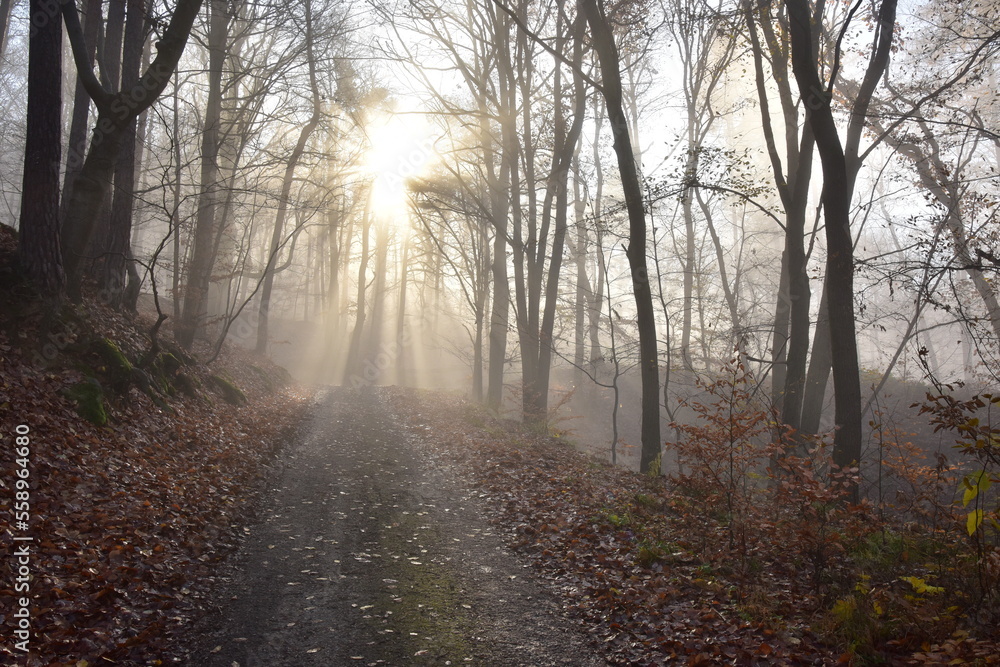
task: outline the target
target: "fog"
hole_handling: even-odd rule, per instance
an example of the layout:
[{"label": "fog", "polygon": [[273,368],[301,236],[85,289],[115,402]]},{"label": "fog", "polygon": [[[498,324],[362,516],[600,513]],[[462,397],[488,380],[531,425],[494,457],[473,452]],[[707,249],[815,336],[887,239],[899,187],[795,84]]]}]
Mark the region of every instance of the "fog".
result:
[{"label": "fog", "polygon": [[[922,430],[911,404],[948,385],[970,393],[995,386],[1000,318],[996,286],[997,121],[995,7],[928,4],[828,5],[803,37],[791,14],[800,4],[758,6],[701,0],[580,4],[458,0],[360,4],[314,0],[306,3],[213,3],[197,21],[177,73],[139,122],[127,266],[97,286],[113,295],[134,284],[144,309],[162,311],[182,338],[213,351],[224,341],[268,353],[304,383],[359,387],[386,384],[457,391],[505,416],[537,424],[604,458],[643,468],[688,420],[705,387],[736,367],[758,406],[797,430],[835,438],[848,459],[866,450],[877,411]],[[24,122],[10,112],[0,137],[3,201],[17,211]],[[24,99],[26,22],[12,21],[5,53],[3,101],[12,110]],[[112,228],[105,213],[79,253],[92,259],[69,283],[103,276],[101,244]],[[942,448],[941,438],[921,435],[926,452]],[[797,43],[814,47],[794,68]],[[63,157],[63,173],[78,166],[72,150]],[[63,114],[68,129],[75,105],[66,103]],[[75,99],[68,76],[63,98]]]}]

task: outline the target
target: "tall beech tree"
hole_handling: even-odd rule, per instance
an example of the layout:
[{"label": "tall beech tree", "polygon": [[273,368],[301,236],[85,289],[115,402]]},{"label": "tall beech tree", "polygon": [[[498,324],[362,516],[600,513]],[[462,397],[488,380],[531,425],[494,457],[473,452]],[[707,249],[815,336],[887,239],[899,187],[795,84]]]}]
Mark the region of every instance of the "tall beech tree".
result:
[{"label": "tall beech tree", "polygon": [[[127,122],[123,130],[121,150],[114,173],[114,191],[101,280],[101,288],[111,306],[117,308],[122,307],[127,265],[131,260],[130,242],[132,230],[135,192],[138,114]],[[130,90],[137,84],[140,75],[143,46],[145,36],[147,0],[127,0],[121,69],[121,90]]]},{"label": "tall beech tree", "polygon": [[626,252],[630,268],[638,323],[642,393],[641,448],[640,468],[644,473],[652,470],[661,453],[660,430],[659,383],[656,326],[646,256],[646,217],[643,196],[623,105],[620,61],[612,30],[602,3],[597,0],[581,0],[580,7],[590,24],[593,47],[598,57],[602,76],[601,93],[605,101],[608,121],[611,126],[629,221],[629,244]]},{"label": "tall beech tree", "polygon": [[[72,115],[68,143],[68,148],[60,214],[60,220],[66,220],[73,185],[82,167],[87,148],[87,131],[90,114],[90,98],[81,76],[76,81]],[[102,24],[102,0],[87,0],[84,12],[84,37],[87,47],[87,65],[92,68],[96,57],[98,39]]]},{"label": "tall beech tree", "polygon": [[188,268],[187,282],[184,291],[184,302],[180,320],[175,323],[175,335],[182,346],[189,348],[193,345],[196,332],[205,312],[211,272],[215,259],[216,215],[221,202],[219,157],[221,141],[220,127],[222,122],[222,78],[226,52],[225,43],[229,22],[226,0],[209,0],[209,33],[208,37],[209,69],[208,96],[202,130],[201,155],[201,191],[199,196],[194,234],[194,246]]},{"label": "tall beech tree", "polygon": [[[860,377],[854,307],[854,252],[850,221],[850,204],[860,163],[858,159],[858,146],[871,96],[888,63],[895,26],[896,0],[883,0],[880,6],[871,59],[850,115],[846,147],[842,145],[833,113],[831,88],[836,79],[838,61],[834,66],[829,89],[821,80],[813,45],[812,15],[807,0],[786,0],[792,49],[793,70],[821,160],[824,181],[822,198],[827,246],[826,290],[835,399],[834,463],[842,467],[855,465],[861,461],[862,428]],[[857,500],[857,487],[852,490],[852,499]]]},{"label": "tall beech tree", "polygon": [[[787,14],[770,5],[756,7],[748,1],[744,7],[754,66],[756,88],[764,138],[776,188],[785,212],[784,244],[772,342],[772,397],[783,423],[799,430],[809,345],[811,295],[808,281],[805,242],[806,211],[810,192],[814,144],[812,124],[800,122],[800,113],[788,69]],[[779,152],[779,144],[772,125],[770,103],[764,69],[765,60],[770,64],[773,84],[777,88],[781,114],[784,124],[784,159]],[[810,47],[813,60],[818,58],[819,40],[813,40]],[[822,20],[822,3],[816,7],[815,21]],[[764,36],[763,46],[758,35],[758,24]],[[780,13],[774,17],[770,14],[774,9]],[[781,29],[774,30],[774,19]]]},{"label": "tall beech tree", "polygon": [[116,93],[109,90],[99,81],[90,62],[88,47],[75,2],[62,3],[62,11],[79,76],[97,109],[97,119],[86,158],[77,177],[62,226],[66,241],[62,249],[69,295],[76,300],[80,297],[85,256],[105,196],[109,189],[115,166],[129,126],[143,111],[151,106],[167,86],[187,43],[193,24],[202,4],[202,0],[178,0],[168,25],[157,45],[157,54],[148,68],[133,85]]},{"label": "tall beech tree", "polygon": [[[823,166],[824,180],[823,201],[828,249],[831,254],[830,233],[838,235],[838,252],[849,250],[841,244],[850,241],[850,265],[853,274],[853,241],[849,225],[849,213],[858,177],[865,159],[885,137],[879,136],[862,152],[861,141],[865,129],[870,126],[868,115],[874,93],[888,66],[894,43],[897,0],[884,0],[878,6],[875,18],[871,53],[861,83],[841,86],[849,91],[848,121],[843,146],[841,150],[834,120],[821,109],[818,121],[829,133],[831,124],[837,141],[835,146],[828,133],[821,148],[818,135],[816,141]],[[806,378],[802,403],[801,429],[809,433],[817,433],[828,378],[832,368],[836,393],[838,363],[844,365],[849,363],[841,354],[842,341],[834,341],[848,333],[844,321],[835,321],[846,309],[846,285],[842,282],[848,267],[837,264],[834,273],[830,272],[830,253],[828,263],[813,343],[813,350]],[[794,69],[796,58],[794,48],[796,31],[789,28],[793,39],[793,67],[814,133],[816,129],[814,106],[825,96],[827,108],[840,71],[840,46],[839,39],[828,87],[816,89],[810,98],[806,96],[800,72],[805,67]],[[828,198],[838,198],[848,216],[847,238],[841,238],[841,230],[830,230],[830,212],[826,209]],[[827,168],[835,171],[833,192],[827,192]],[[844,175],[841,183],[838,151],[843,154]],[[852,10],[846,17],[842,35],[854,16]],[[835,257],[835,262],[848,262],[842,257]],[[861,417],[857,416],[859,440]],[[855,453],[860,456],[860,439]],[[788,3],[791,17],[793,3]],[[853,305],[853,282],[850,297]],[[841,383],[846,382],[847,377],[841,377]],[[835,423],[840,425],[835,413]],[[814,67],[818,60],[813,58]]]},{"label": "tall beech tree", "polygon": [[312,4],[311,0],[304,0],[304,34],[312,111],[309,118],[300,130],[298,139],[285,167],[280,194],[265,267],[258,316],[256,350],[261,353],[266,352],[268,340],[269,324],[269,312],[278,255],[281,248],[289,202],[295,171],[313,133],[320,123],[322,111],[322,103],[316,68],[316,56],[314,46],[314,30]]}]

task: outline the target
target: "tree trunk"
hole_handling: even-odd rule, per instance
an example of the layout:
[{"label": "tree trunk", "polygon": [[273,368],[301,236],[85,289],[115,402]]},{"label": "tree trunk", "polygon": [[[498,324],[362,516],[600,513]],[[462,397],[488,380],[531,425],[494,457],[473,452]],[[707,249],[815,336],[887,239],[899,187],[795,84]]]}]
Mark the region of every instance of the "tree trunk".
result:
[{"label": "tree trunk", "polygon": [[0,0],[0,59],[1,61],[5,53],[9,35],[10,21],[13,4],[13,0]]},{"label": "tree trunk", "polygon": [[172,101],[172,135],[173,171],[172,198],[170,222],[170,230],[173,235],[172,240],[172,257],[171,296],[174,321],[179,321],[181,314],[181,308],[180,279],[183,262],[182,258],[180,220],[180,207],[182,199],[182,180],[183,170],[180,139],[179,106],[179,80],[175,73]]},{"label": "tree trunk", "polygon": [[179,0],[159,43],[157,56],[135,86],[116,94],[109,93],[98,81],[88,60],[86,39],[73,2],[62,3],[62,11],[79,76],[98,109],[98,117],[88,153],[74,186],[62,229],[67,242],[63,245],[63,257],[70,297],[76,298],[80,296],[83,249],[88,246],[107,191],[121,144],[123,125],[151,106],[167,86],[186,45],[194,21],[201,6],[201,0]]},{"label": "tree trunk", "polygon": [[209,87],[202,131],[201,158],[201,191],[198,202],[194,234],[194,246],[187,273],[183,307],[181,317],[174,327],[177,343],[188,349],[192,347],[196,334],[203,324],[212,269],[215,260],[214,251],[216,216],[219,202],[220,172],[219,163],[222,87],[222,73],[226,55],[226,37],[228,30],[227,4],[225,0],[209,0],[210,23],[208,40],[209,62]]},{"label": "tree trunk", "polygon": [[[604,303],[604,291],[606,279],[606,269],[602,254],[596,264],[596,276],[589,311],[590,315],[588,324],[590,349],[589,366],[597,379],[599,366],[604,356],[600,341],[600,324]],[[593,151],[596,179],[593,201],[593,212],[595,223],[595,247],[603,253],[603,234],[601,217],[603,209],[602,203],[604,180],[603,166],[599,140],[604,118],[599,100],[595,96]]]},{"label": "tree trunk", "polygon": [[589,307],[592,296],[587,270],[588,248],[588,234],[585,221],[586,205],[581,186],[583,179],[579,166],[579,160],[575,158],[573,175],[574,181],[574,219],[576,235],[574,250],[575,267],[576,271],[574,327],[574,381],[577,386],[583,385],[586,360],[586,329]]},{"label": "tree trunk", "polygon": [[[122,52],[124,37],[126,14],[126,0],[109,0],[104,33],[98,44],[101,83],[108,92],[115,93],[122,89],[121,80]],[[113,203],[114,183],[112,173],[112,180],[102,202],[101,209],[97,222],[97,227],[84,253],[93,258],[94,266],[100,274],[104,274],[105,252],[111,242],[111,211]],[[128,126],[127,122],[119,121],[119,125]],[[108,300],[102,294],[102,300]],[[126,145],[123,140],[122,146]]]},{"label": "tree trunk", "polygon": [[[760,20],[766,39],[774,81],[777,85],[785,133],[785,168],[783,168],[771,123],[769,95],[763,68],[764,54],[757,32],[753,7],[748,2],[744,11],[754,59],[756,87],[763,131],[774,178],[784,208],[786,221],[772,351],[772,398],[783,422],[796,429],[801,429],[801,416],[809,341],[811,292],[808,280],[805,247],[805,218],[812,172],[814,141],[812,130],[808,123],[800,127],[798,106],[793,96],[787,65],[787,44],[772,27],[770,14],[761,9]],[[812,59],[818,58],[818,41],[813,40],[809,46]],[[816,5],[814,17],[821,17],[822,5]]]},{"label": "tree trunk", "polygon": [[558,303],[558,290],[568,225],[568,184],[573,158],[576,153],[586,109],[586,92],[583,79],[577,71],[582,64],[584,22],[581,14],[571,28],[573,33],[574,93],[573,121],[567,132],[561,107],[557,110],[555,134],[555,143],[551,178],[555,192],[555,218],[551,258],[549,264],[545,297],[545,305],[541,323],[538,372],[538,416],[543,420],[547,418],[547,402],[554,342],[553,337],[556,307]]},{"label": "tree trunk", "polygon": [[[816,55],[806,57],[804,39],[812,39],[807,4],[804,0],[787,1],[791,22],[790,31],[793,44],[793,69],[809,113],[808,117],[823,164],[824,174],[823,200],[828,248],[827,272],[813,346],[813,356],[807,376],[801,430],[814,433],[818,429],[827,379],[832,369],[834,377],[836,434],[834,458],[841,466],[860,459],[860,384],[853,316],[853,289],[850,282],[853,274],[853,245],[849,225],[849,211],[857,176],[865,156],[859,153],[860,138],[868,121],[868,110],[874,92],[888,65],[894,39],[897,0],[881,0],[875,29],[872,54],[852,106],[843,151],[831,112],[829,94],[824,91],[816,69]],[[827,199],[834,199],[835,210],[832,218]],[[828,169],[832,178],[833,189],[828,192]],[[851,328],[842,318],[849,313]],[[855,416],[855,393],[859,405]],[[837,220],[837,225],[831,226],[831,220]]]},{"label": "tree trunk", "polygon": [[[20,211],[19,254],[22,266],[29,280],[46,295],[59,298],[65,284],[60,247],[59,218],[59,176],[62,142],[62,27],[58,19],[33,22],[29,45],[27,119],[22,195]],[[44,0],[30,0],[30,16],[46,17]]]},{"label": "tree trunk", "polygon": [[494,36],[500,49],[498,80],[499,104],[508,111],[500,117],[501,149],[500,173],[491,179],[491,218],[494,228],[491,269],[492,277],[492,298],[488,339],[488,360],[486,404],[492,410],[499,410],[503,399],[503,384],[509,321],[510,299],[507,259],[508,214],[512,205],[510,200],[515,199],[514,205],[521,206],[512,193],[517,191],[519,183],[511,177],[516,174],[517,140],[513,112],[516,94],[515,90],[514,61],[510,52],[508,19],[494,15]]},{"label": "tree trunk", "polygon": [[[845,154],[841,144],[831,106],[831,98],[820,79],[811,47],[812,37],[808,0],[786,0],[793,56],[793,69],[821,159],[824,180],[823,201],[828,258],[826,275],[828,296],[835,393],[835,420],[837,429],[834,438],[833,462],[844,468],[860,463],[862,438],[860,378],[853,297],[853,241],[850,229],[850,191]],[[851,500],[857,501],[857,486],[852,488]]]},{"label": "tree trunk", "polygon": [[[75,249],[87,248],[108,193],[123,139],[122,128],[117,127],[107,113],[99,113],[86,159],[70,193],[72,200],[62,226],[64,235],[63,258],[66,269],[69,297],[75,301],[81,297],[83,265],[88,255]],[[102,126],[108,128],[106,132],[99,130]]]},{"label": "tree trunk", "polygon": [[[81,78],[77,77],[76,81],[74,103],[68,145],[68,151],[63,188],[63,195],[60,213],[60,220],[66,220],[73,185],[80,172],[86,155],[87,145],[87,129],[91,101]],[[96,57],[97,44],[102,22],[102,0],[88,0],[85,17],[84,34],[87,50],[87,61],[92,68]]]},{"label": "tree trunk", "polygon": [[[126,275],[126,265],[130,259],[130,240],[132,229],[136,167],[137,117],[133,117],[123,126],[121,151],[115,168],[114,181],[115,185],[111,214],[111,225],[103,264],[102,293],[113,308],[121,309]],[[122,61],[122,89],[131,89],[139,80],[145,31],[145,0],[127,0],[127,13]]]},{"label": "tree trunk", "polygon": [[[132,313],[137,312],[138,302],[144,277],[139,274],[134,256],[134,249],[139,240],[138,229],[133,218],[126,270],[128,277],[122,299],[122,307]],[[147,134],[149,126],[149,110],[147,109],[138,115],[136,122],[136,130],[133,184],[138,188],[142,174],[147,155],[146,146]],[[143,39],[141,60],[143,70],[149,67],[151,59],[151,41]],[[148,18],[152,13],[154,0],[145,0],[144,16]],[[150,281],[155,281],[155,267],[151,266],[149,272]],[[135,207],[133,206],[131,215],[135,216]],[[152,260],[158,260],[158,253]]]},{"label": "tree trunk", "polygon": [[284,225],[295,170],[304,152],[310,138],[319,123],[322,103],[318,85],[315,60],[313,50],[313,26],[311,0],[305,0],[303,5],[305,12],[305,28],[306,54],[313,107],[311,117],[302,128],[297,142],[287,162],[273,230],[261,294],[259,312],[256,351],[263,355],[267,349],[270,301],[273,287],[275,263],[281,248]]},{"label": "tree trunk", "polygon": [[366,199],[365,209],[362,218],[362,242],[357,279],[357,303],[355,323],[350,342],[345,373],[345,385],[348,379],[362,381],[362,365],[363,335],[365,326],[366,312],[367,271],[369,256],[370,233],[372,224],[371,205],[372,191],[370,190]]},{"label": "tree trunk", "polygon": [[623,112],[620,62],[612,31],[602,8],[598,7],[597,0],[582,0],[581,5],[591,29],[594,47],[599,57],[603,84],[602,91],[614,137],[614,144],[629,217],[629,243],[627,254],[631,271],[638,323],[642,393],[642,426],[640,470],[644,472],[654,471],[661,454],[659,411],[659,380],[656,329],[649,278],[646,263],[646,225],[641,186],[633,156],[627,121]]},{"label": "tree trunk", "polygon": [[833,363],[830,339],[831,334],[828,307],[828,292],[824,281],[818,312],[818,317],[813,338],[812,352],[805,383],[800,428],[804,433],[815,434],[819,432],[829,378]]},{"label": "tree trunk", "polygon": [[375,220],[376,231],[375,242],[375,272],[372,297],[371,322],[363,350],[363,354],[367,359],[376,360],[382,349],[387,285],[388,261],[388,254],[391,238],[391,234],[387,221],[381,221]]},{"label": "tree trunk", "polygon": [[[394,343],[397,351],[396,364],[396,382],[402,386],[407,386],[408,379],[405,369],[405,364],[409,357],[408,345],[405,336],[405,331],[408,275],[409,271],[408,263],[409,257],[410,240],[407,236],[403,244],[402,258],[400,264],[400,282],[397,306],[397,317]],[[481,375],[481,362],[478,367]],[[479,349],[481,355],[481,339]],[[479,401],[483,397],[479,396]]]},{"label": "tree trunk", "polygon": [[786,382],[786,374],[787,348],[789,332],[790,299],[788,293],[788,271],[787,252],[783,251],[781,256],[779,284],[776,299],[771,347],[771,404],[777,414],[781,414]]},{"label": "tree trunk", "polygon": [[[691,356],[691,341],[693,321],[694,286],[696,256],[695,229],[692,200],[694,192],[688,187],[683,194],[682,206],[685,234],[685,248],[683,264],[683,302],[680,349],[681,362],[686,370],[693,372],[694,366]],[[699,152],[691,144],[690,135],[688,156],[685,166],[685,177],[690,178],[697,173]],[[689,134],[692,134],[693,119],[688,118]]]}]

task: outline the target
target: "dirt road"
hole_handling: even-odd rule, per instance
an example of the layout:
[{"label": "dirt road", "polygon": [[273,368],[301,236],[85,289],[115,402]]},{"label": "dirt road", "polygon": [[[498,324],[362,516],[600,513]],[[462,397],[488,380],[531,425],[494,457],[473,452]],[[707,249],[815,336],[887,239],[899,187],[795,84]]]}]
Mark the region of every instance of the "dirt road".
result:
[{"label": "dirt road", "polygon": [[250,667],[368,665],[604,665],[575,626],[563,617],[554,599],[531,580],[529,569],[503,546],[486,521],[482,500],[448,472],[433,465],[421,446],[434,434],[408,432],[393,415],[381,389],[330,389],[317,401],[303,439],[286,447],[284,468],[264,510],[262,523],[253,527],[235,566],[233,577],[216,602],[217,612],[191,650],[190,665]]}]

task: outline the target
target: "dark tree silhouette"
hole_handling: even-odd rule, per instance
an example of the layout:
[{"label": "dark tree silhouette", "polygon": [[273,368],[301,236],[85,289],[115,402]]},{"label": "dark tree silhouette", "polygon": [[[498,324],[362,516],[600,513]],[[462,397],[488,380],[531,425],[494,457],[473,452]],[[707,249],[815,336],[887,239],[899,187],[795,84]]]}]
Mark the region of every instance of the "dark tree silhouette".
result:
[{"label": "dark tree silhouette", "polygon": [[43,0],[30,0],[31,30],[29,41],[29,69],[26,137],[20,220],[19,250],[22,264],[29,279],[43,292],[55,296],[60,295],[66,283],[61,257],[58,213],[60,188],[62,87],[62,29],[58,14],[53,16]]}]

